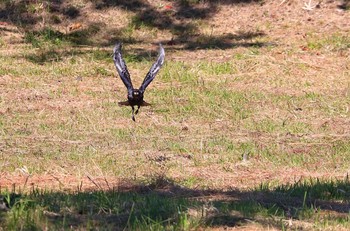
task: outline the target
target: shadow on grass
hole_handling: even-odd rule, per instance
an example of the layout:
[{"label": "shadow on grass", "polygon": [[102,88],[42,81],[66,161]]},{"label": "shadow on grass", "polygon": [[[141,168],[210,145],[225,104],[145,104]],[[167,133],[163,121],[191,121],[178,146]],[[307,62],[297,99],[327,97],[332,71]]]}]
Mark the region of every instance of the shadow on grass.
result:
[{"label": "shadow on grass", "polygon": [[[220,36],[211,36],[201,35],[193,39],[188,40],[186,44],[185,49],[191,50],[204,49],[228,49],[241,46],[244,47],[263,47],[269,44],[262,42],[249,42],[245,40],[249,40],[266,35],[262,32],[244,32],[242,31],[237,34],[233,35],[234,34],[227,34]],[[175,39],[174,43],[181,43],[181,41],[176,41]]]},{"label": "shadow on grass", "polygon": [[[51,47],[46,48],[37,50],[33,53],[24,54],[24,58],[33,63],[40,65],[44,65],[45,63],[49,63],[62,61],[65,57],[76,58],[82,56],[89,56],[95,60],[108,62],[108,63],[112,62],[112,49],[96,49],[90,47],[80,48],[63,49]],[[156,58],[158,54],[158,49],[154,49],[151,51],[140,49],[136,49],[128,50],[130,49],[125,49],[123,57],[127,63],[132,62],[142,62],[146,61],[153,62]]]},{"label": "shadow on grass", "polygon": [[[10,24],[14,24],[25,32],[24,41],[37,48],[36,53],[24,56],[30,61],[37,64],[44,64],[48,62],[62,61],[66,56],[77,55],[90,52],[95,53],[93,47],[104,49],[113,45],[117,41],[128,44],[139,44],[143,43],[142,39],[133,37],[133,31],[141,28],[156,29],[169,32],[173,36],[169,39],[161,41],[167,51],[178,50],[221,49],[228,49],[241,46],[258,48],[271,45],[258,39],[265,36],[263,31],[238,31],[234,34],[208,35],[200,33],[200,20],[208,20],[216,14],[220,6],[239,4],[261,4],[260,0],[237,0],[205,1],[205,5],[199,1],[187,0],[169,1],[169,5],[161,6],[155,6],[144,0],[122,0],[118,1],[104,0],[91,1],[92,8],[90,10],[100,12],[109,8],[121,8],[134,14],[128,24],[121,27],[106,30],[105,22],[93,20],[89,14],[80,12],[84,7],[72,5],[69,1],[60,0],[40,2],[20,0],[18,1],[5,1],[0,4],[0,21]],[[157,54],[157,50],[129,50],[126,45],[125,58],[136,62],[153,59]],[[72,27],[77,26],[76,30],[62,32],[51,26],[61,24],[70,20],[86,22],[86,24],[72,24]],[[113,53],[111,51],[104,51],[106,57]],[[6,26],[0,30],[7,31]],[[90,51],[85,50],[88,46]]]},{"label": "shadow on grass", "polygon": [[[260,37],[266,35],[262,32],[244,32],[242,31],[237,34],[228,34],[220,36],[206,36],[202,35],[189,39],[184,43],[180,40],[175,39],[171,41],[172,45],[180,44],[186,44],[184,48],[180,48],[173,46],[165,46],[166,52],[185,49],[187,50],[210,49],[227,49],[235,47],[250,47],[257,48],[274,45],[273,43],[268,43],[256,41],[251,41],[256,37]],[[60,45],[61,41],[66,39],[64,35],[54,31],[45,31],[50,34],[45,37],[59,46],[54,46],[42,47],[33,54],[26,55],[25,58],[30,61],[37,64],[43,64],[49,62],[61,61],[65,57],[70,57],[74,55],[91,54],[94,56],[98,55],[97,60],[106,60],[107,62],[111,62],[112,49],[108,49],[104,46],[97,49],[89,46],[66,48]],[[129,49],[128,46],[123,46],[123,53],[124,59],[128,62],[133,62],[154,61],[158,54],[158,49],[146,50],[138,48]],[[76,43],[82,42],[81,46],[84,45],[83,41],[79,39],[85,31],[81,31],[69,35],[69,40],[71,41],[76,40]],[[36,37],[35,32],[27,35],[26,40],[39,47],[40,47],[40,42]],[[160,43],[165,44],[169,43],[169,41],[160,41]],[[125,40],[119,40],[115,37],[116,41],[125,42]],[[87,35],[83,37],[89,37]],[[252,40],[249,42],[246,40]],[[125,43],[130,43],[130,41]]]},{"label": "shadow on grass", "polygon": [[107,190],[78,191],[70,193],[66,192],[52,192],[33,189],[30,194],[19,194],[2,192],[5,203],[10,209],[6,215],[4,228],[8,230],[15,230],[19,227],[29,227],[37,229],[50,228],[56,229],[69,228],[88,229],[93,227],[105,230],[118,230],[131,229],[144,230],[148,229],[165,230],[171,229],[176,230],[188,230],[200,227],[234,227],[246,225],[248,221],[266,227],[284,228],[283,220],[292,218],[296,220],[311,219],[321,212],[328,212],[337,213],[341,222],[349,222],[350,183],[348,179],[324,182],[317,180],[310,180],[288,185],[284,185],[271,189],[263,185],[255,190],[243,191],[234,189],[228,191],[191,189],[180,186],[168,179],[160,177],[156,179],[151,183],[146,185],[120,185],[115,188]]},{"label": "shadow on grass", "polygon": [[[109,46],[118,41],[130,43],[143,43],[139,39],[132,37],[128,31],[140,28],[141,27],[156,28],[163,31],[169,31],[172,35],[172,39],[168,41],[162,41],[168,45],[181,44],[184,49],[227,49],[236,46],[264,46],[264,43],[245,41],[260,36],[265,36],[260,32],[253,33],[249,32],[241,32],[236,35],[208,36],[200,34],[198,20],[208,20],[216,14],[220,5],[249,4],[262,4],[260,0],[239,0],[205,1],[205,4],[195,1],[180,0],[176,1],[169,1],[169,5],[161,6],[154,6],[143,0],[122,0],[118,1],[108,0],[104,0],[90,1],[93,7],[92,10],[101,11],[110,8],[121,8],[134,14],[130,20],[129,24],[117,30],[105,31],[105,24],[95,22],[89,14],[81,14],[82,7],[73,6],[69,1],[62,0],[48,1],[41,4],[37,2],[21,1],[6,1],[0,4],[0,21],[12,23],[26,32],[26,37],[33,38],[25,40],[34,45],[38,45],[38,37],[44,37],[44,40],[57,42],[59,40],[68,42],[74,45]],[[88,23],[78,30],[64,33],[51,29],[50,25],[56,25],[70,19],[76,19]],[[106,35],[104,41],[92,39],[103,31]],[[250,34],[248,37],[242,36]]]}]

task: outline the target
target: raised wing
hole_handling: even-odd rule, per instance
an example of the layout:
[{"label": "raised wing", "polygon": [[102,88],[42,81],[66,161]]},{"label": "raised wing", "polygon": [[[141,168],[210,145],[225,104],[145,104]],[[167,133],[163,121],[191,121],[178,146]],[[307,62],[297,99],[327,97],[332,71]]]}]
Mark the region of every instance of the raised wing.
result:
[{"label": "raised wing", "polygon": [[118,73],[121,79],[126,87],[128,91],[128,95],[132,95],[133,87],[127,67],[122,57],[121,50],[122,45],[118,42],[115,46],[113,52],[113,60]]},{"label": "raised wing", "polygon": [[147,87],[152,81],[153,80],[163,64],[164,63],[165,53],[164,49],[161,44],[159,44],[160,48],[159,49],[159,54],[156,62],[154,63],[149,71],[146,76],[142,84],[141,85],[140,89],[139,89],[141,93],[145,93],[144,92]]}]

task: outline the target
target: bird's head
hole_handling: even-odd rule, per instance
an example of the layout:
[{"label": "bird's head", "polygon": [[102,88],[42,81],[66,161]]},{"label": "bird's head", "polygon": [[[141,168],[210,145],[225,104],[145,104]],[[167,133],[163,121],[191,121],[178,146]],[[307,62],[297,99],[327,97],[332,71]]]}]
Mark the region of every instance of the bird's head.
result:
[{"label": "bird's head", "polygon": [[132,93],[133,99],[138,99],[142,98],[142,95],[140,91],[138,90],[140,89],[134,89]]}]

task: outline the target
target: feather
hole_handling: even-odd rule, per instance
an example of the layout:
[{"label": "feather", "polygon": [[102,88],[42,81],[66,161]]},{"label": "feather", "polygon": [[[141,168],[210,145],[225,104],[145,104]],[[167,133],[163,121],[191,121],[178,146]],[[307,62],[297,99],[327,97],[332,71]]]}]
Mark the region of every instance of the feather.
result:
[{"label": "feather", "polygon": [[[164,49],[161,44],[159,44],[160,48],[159,49],[159,54],[157,59],[150,69],[142,83],[140,89],[134,89],[131,80],[126,64],[122,57],[121,49],[122,45],[118,42],[115,46],[113,52],[113,60],[117,71],[120,77],[127,89],[128,93],[128,100],[123,102],[117,103],[121,106],[131,106],[132,110],[132,120],[135,121],[135,116],[138,112],[141,106],[147,106],[151,105],[143,100],[143,95],[145,90],[155,77],[158,72],[164,63],[165,53]],[[135,106],[137,106],[137,109],[135,113]]]},{"label": "feather", "polygon": [[121,50],[122,45],[118,42],[115,46],[113,52],[113,60],[118,73],[121,79],[126,87],[128,91],[128,95],[132,95],[133,87],[127,67],[124,60],[123,61]]},{"label": "feather", "polygon": [[157,60],[152,66],[146,76],[144,80],[139,89],[141,93],[145,93],[144,92],[147,87],[152,81],[155,77],[158,72],[164,63],[165,53],[164,49],[161,44],[159,44],[160,48],[159,49],[159,54]]}]

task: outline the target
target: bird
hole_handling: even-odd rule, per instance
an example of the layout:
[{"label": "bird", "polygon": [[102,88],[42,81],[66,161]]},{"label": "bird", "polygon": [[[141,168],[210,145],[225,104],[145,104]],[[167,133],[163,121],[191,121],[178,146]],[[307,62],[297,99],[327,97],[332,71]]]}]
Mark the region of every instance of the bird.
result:
[{"label": "bird", "polygon": [[[135,115],[137,115],[141,106],[149,106],[150,104],[144,101],[144,93],[149,84],[151,83],[160,69],[164,63],[165,56],[165,52],[163,46],[159,43],[159,52],[157,60],[155,61],[146,75],[141,85],[138,89],[134,88],[132,84],[131,78],[121,52],[122,46],[121,42],[117,42],[113,50],[113,60],[117,71],[122,81],[127,89],[127,101],[119,102],[118,105],[121,106],[131,106],[132,110],[132,119],[135,123]],[[137,106],[137,110],[135,112],[135,106]]]}]

